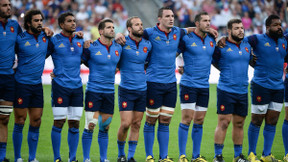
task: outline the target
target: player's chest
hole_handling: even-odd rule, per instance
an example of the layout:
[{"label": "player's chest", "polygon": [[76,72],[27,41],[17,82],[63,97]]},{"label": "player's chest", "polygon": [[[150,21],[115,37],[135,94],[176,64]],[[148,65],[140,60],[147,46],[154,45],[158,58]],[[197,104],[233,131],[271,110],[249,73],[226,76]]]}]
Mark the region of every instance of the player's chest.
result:
[{"label": "player's chest", "polygon": [[246,62],[250,60],[250,56],[251,48],[250,48],[246,46],[237,47],[235,46],[227,46],[227,47],[221,50],[221,55],[222,59],[229,63],[237,61],[242,61]]},{"label": "player's chest", "polygon": [[100,64],[117,64],[119,60],[121,55],[121,51],[113,48],[113,49],[108,50],[106,49],[95,49],[91,50],[90,60],[94,63],[99,65]]},{"label": "player's chest", "polygon": [[256,50],[260,52],[257,52],[262,55],[262,56],[267,58],[276,57],[284,58],[286,55],[287,42],[280,39],[279,38],[278,42],[274,41],[270,39],[266,39],[259,42]]},{"label": "player's chest", "polygon": [[129,45],[125,45],[122,50],[121,60],[122,59],[123,59],[127,61],[131,61],[136,62],[140,61],[141,62],[145,61],[148,55],[148,47],[144,45],[140,45],[137,47],[138,46]]},{"label": "player's chest", "polygon": [[214,42],[211,40],[202,40],[204,41],[192,39],[186,40],[184,39],[186,47],[186,50],[193,55],[199,55],[203,56],[204,55],[208,56],[212,56],[213,53],[215,49],[215,42]]},{"label": "player's chest", "polygon": [[19,50],[22,54],[27,55],[42,55],[42,54],[46,55],[48,46],[48,41],[46,37],[44,36],[39,36],[38,39],[33,38],[29,39],[24,39],[19,42],[18,41],[19,49]]},{"label": "player's chest", "polygon": [[15,30],[17,30],[16,27],[10,25],[6,25],[4,28],[1,24],[0,27],[0,40],[1,42],[6,41],[11,41],[15,42],[16,40],[18,31]]},{"label": "player's chest", "polygon": [[83,43],[79,41],[74,41],[70,43],[68,40],[68,42],[64,42],[64,41],[62,42],[58,42],[55,46],[55,50],[58,56],[67,57],[71,57],[75,56],[76,57],[80,57],[83,52]]}]

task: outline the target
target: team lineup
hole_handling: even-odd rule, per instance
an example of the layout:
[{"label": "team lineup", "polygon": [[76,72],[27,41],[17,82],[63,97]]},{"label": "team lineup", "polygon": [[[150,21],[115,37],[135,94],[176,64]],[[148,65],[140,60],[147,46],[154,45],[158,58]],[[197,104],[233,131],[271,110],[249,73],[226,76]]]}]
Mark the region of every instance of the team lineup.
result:
[{"label": "team lineup", "polygon": [[[177,96],[177,86],[175,74],[175,59],[182,59],[185,65],[177,67],[182,75],[179,95],[182,114],[178,129],[178,140],[179,158],[175,161],[182,162],[188,162],[186,151],[189,127],[193,121],[191,138],[193,146],[191,162],[207,162],[206,158],[200,153],[203,133],[203,125],[208,107],[209,97],[209,77],[211,64],[221,72],[217,88],[217,109],[218,121],[214,136],[214,155],[213,162],[225,162],[222,153],[228,126],[231,122],[234,153],[233,162],[280,162],[271,153],[277,122],[284,103],[285,107],[285,119],[282,126],[282,135],[285,152],[283,161],[288,162],[288,80],[283,81],[283,66],[287,59],[288,35],[284,36],[280,18],[276,15],[271,15],[265,20],[266,33],[244,37],[244,29],[241,19],[231,19],[227,24],[228,35],[216,43],[217,31],[210,27],[210,16],[205,12],[201,12],[196,15],[194,20],[196,27],[182,28],[174,26],[174,13],[170,8],[164,7],[158,10],[158,23],[153,27],[144,29],[141,19],[135,15],[127,20],[126,26],[129,34],[126,36],[120,33],[115,34],[113,21],[109,19],[103,19],[98,26],[100,37],[97,41],[84,41],[82,32],[76,32],[76,18],[71,12],[62,13],[58,18],[58,24],[62,31],[54,35],[50,29],[42,26],[44,17],[40,10],[30,10],[25,13],[24,20],[24,32],[17,21],[11,19],[11,0],[0,0],[0,45],[0,161],[9,162],[6,156],[9,117],[13,110],[15,120],[12,137],[14,152],[14,162],[23,162],[21,151],[24,124],[28,113],[29,119],[29,129],[27,137],[29,152],[29,162],[38,162],[36,155],[44,103],[42,82],[41,78],[46,58],[51,56],[54,64],[52,79],[51,105],[54,118],[53,126],[51,130],[51,140],[55,162],[63,162],[60,152],[62,128],[68,119],[68,130],[69,162],[77,162],[76,156],[79,140],[82,140],[83,162],[99,161],[99,159],[90,159],[90,152],[94,128],[98,124],[99,128],[98,139],[100,162],[107,162],[117,160],[107,159],[109,126],[113,119],[115,100],[114,96],[115,90],[114,86],[115,74],[120,69],[121,80],[118,90],[118,104],[121,121],[117,136],[118,153],[117,162],[134,162],[138,161],[155,162],[174,162],[168,155],[169,135],[169,126],[176,106]],[[247,159],[242,153],[244,121],[248,113],[248,69],[249,65],[254,68],[254,75],[250,86],[251,98],[251,120],[248,130],[249,149]],[[146,117],[143,131],[146,159],[134,159],[135,152],[138,142],[141,123],[145,112]],[[86,65],[89,69],[89,77],[84,96],[80,73],[80,64]],[[263,152],[256,153],[256,149],[260,128],[264,120],[265,122],[263,133],[264,139]],[[159,149],[159,158],[154,156],[153,151],[156,123]],[[84,108],[85,124],[84,128],[79,128],[80,121]],[[19,65],[13,67],[16,53]],[[128,140],[128,153],[125,153],[126,140]],[[85,129],[80,137],[79,129]]]}]

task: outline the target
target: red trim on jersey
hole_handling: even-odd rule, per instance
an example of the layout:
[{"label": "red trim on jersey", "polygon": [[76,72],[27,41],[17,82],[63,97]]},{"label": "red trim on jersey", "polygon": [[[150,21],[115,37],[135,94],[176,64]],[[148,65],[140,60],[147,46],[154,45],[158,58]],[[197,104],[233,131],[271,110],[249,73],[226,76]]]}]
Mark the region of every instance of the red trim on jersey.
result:
[{"label": "red trim on jersey", "polygon": [[98,39],[101,44],[106,47],[107,50],[110,54],[110,50],[109,50],[112,44],[112,41],[110,45],[107,45],[101,42],[100,38]]},{"label": "red trim on jersey", "polygon": [[206,36],[202,37],[199,35],[194,31],[193,32],[194,34],[200,38],[203,43],[205,38],[206,38],[207,34],[204,35]]},{"label": "red trim on jersey", "polygon": [[69,38],[70,43],[72,43],[73,35],[72,37],[68,36],[67,36],[63,33],[61,32],[60,34],[65,37],[68,38]]},{"label": "red trim on jersey", "polygon": [[0,22],[2,25],[5,31],[6,24],[8,24],[1,21]]},{"label": "red trim on jersey", "polygon": [[241,41],[239,44],[233,42],[228,39],[227,40],[227,41],[233,44],[235,44],[239,49]]},{"label": "red trim on jersey", "polygon": [[139,44],[142,40],[142,37],[138,43],[135,39],[134,39],[131,37],[129,36],[131,35],[128,35],[131,40],[135,42],[137,48],[138,50]]},{"label": "red trim on jersey", "polygon": [[164,32],[167,38],[168,38],[168,34],[172,31],[168,32],[168,33],[160,29],[159,24],[160,23],[157,23],[157,27],[160,31]]},{"label": "red trim on jersey", "polygon": [[38,43],[38,39],[39,33],[38,35],[33,33],[29,33],[27,30],[27,33],[33,36],[34,36],[35,39]]}]

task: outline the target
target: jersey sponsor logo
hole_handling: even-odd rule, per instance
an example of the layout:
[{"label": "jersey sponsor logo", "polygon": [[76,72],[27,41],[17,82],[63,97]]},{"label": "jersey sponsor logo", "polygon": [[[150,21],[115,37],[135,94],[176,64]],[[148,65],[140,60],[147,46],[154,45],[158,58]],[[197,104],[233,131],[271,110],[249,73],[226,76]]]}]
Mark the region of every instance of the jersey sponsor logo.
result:
[{"label": "jersey sponsor logo", "polygon": [[15,30],[14,31],[14,27],[10,27],[10,30],[13,34]]},{"label": "jersey sponsor logo", "polygon": [[225,51],[227,52],[234,51],[230,48],[229,48]]},{"label": "jersey sponsor logo", "polygon": [[92,108],[93,106],[93,102],[89,101],[91,102],[88,102],[88,108]]},{"label": "jersey sponsor logo", "polygon": [[257,96],[256,98],[257,102],[261,102],[262,101],[262,97],[261,96]]},{"label": "jersey sponsor logo", "polygon": [[186,94],[185,93],[184,98],[186,101],[189,100],[189,96],[190,95]]},{"label": "jersey sponsor logo", "polygon": [[285,44],[283,42],[282,46],[285,51]]},{"label": "jersey sponsor logo", "polygon": [[64,47],[66,46],[62,43],[57,47],[62,48],[60,47]]},{"label": "jersey sponsor logo", "polygon": [[174,34],[173,37],[174,40],[178,39],[177,38],[176,34]]},{"label": "jersey sponsor logo", "polygon": [[147,53],[148,48],[146,47],[144,47],[143,50],[144,53]]},{"label": "jersey sponsor logo", "polygon": [[224,111],[225,110],[225,106],[223,105],[221,105],[220,108],[221,111]]},{"label": "jersey sponsor logo", "polygon": [[119,53],[116,49],[115,54],[117,56],[119,56]]},{"label": "jersey sponsor logo", "polygon": [[150,98],[149,103],[151,106],[154,105],[154,101],[155,100],[151,99]]},{"label": "jersey sponsor logo", "polygon": [[23,102],[23,99],[22,98],[18,98],[17,101],[20,106]]},{"label": "jersey sponsor logo", "polygon": [[124,101],[123,103],[122,101],[122,107],[125,108],[126,108],[128,104],[126,104],[128,103]]},{"label": "jersey sponsor logo", "polygon": [[103,54],[99,51],[94,55],[101,55]]},{"label": "jersey sponsor logo", "polygon": [[57,102],[58,104],[62,104],[63,103],[63,99],[60,97],[58,97]]},{"label": "jersey sponsor logo", "polygon": [[271,46],[269,43],[269,42],[268,42],[263,45],[269,47]]},{"label": "jersey sponsor logo", "polygon": [[245,47],[246,52],[250,53],[249,52],[249,51],[247,47]]},{"label": "jersey sponsor logo", "polygon": [[81,43],[79,42],[77,42],[77,46],[81,48]]},{"label": "jersey sponsor logo", "polygon": [[193,42],[191,46],[194,47],[196,47],[197,46],[195,42]]},{"label": "jersey sponsor logo", "polygon": [[154,39],[160,41],[161,41],[160,37],[158,36]]},{"label": "jersey sponsor logo", "polygon": [[31,46],[31,45],[28,40],[24,45],[25,46]]},{"label": "jersey sponsor logo", "polygon": [[214,45],[212,41],[210,41],[210,46],[213,47]]},{"label": "jersey sponsor logo", "polygon": [[127,45],[125,48],[125,49],[130,50],[131,49],[130,45]]},{"label": "jersey sponsor logo", "polygon": [[46,38],[44,36],[42,39],[45,44],[46,42]]}]

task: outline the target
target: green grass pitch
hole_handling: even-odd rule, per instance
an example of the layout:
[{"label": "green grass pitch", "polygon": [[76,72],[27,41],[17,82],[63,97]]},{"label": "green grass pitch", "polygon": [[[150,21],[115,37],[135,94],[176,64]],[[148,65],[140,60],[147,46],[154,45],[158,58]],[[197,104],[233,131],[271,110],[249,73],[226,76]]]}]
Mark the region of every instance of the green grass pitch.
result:
[{"label": "green grass pitch", "polygon": [[[40,136],[37,151],[37,159],[42,162],[49,162],[53,161],[53,153],[51,141],[51,130],[53,122],[53,118],[51,106],[51,86],[47,85],[44,85],[44,109],[40,131]],[[210,85],[210,96],[208,112],[205,118],[201,150],[201,155],[205,156],[208,161],[212,161],[214,154],[214,132],[217,124],[216,103],[216,85]],[[119,111],[118,107],[117,86],[116,85],[115,98],[115,113],[110,127],[109,134],[108,159],[112,162],[116,162],[118,153],[117,142],[117,134],[120,123]],[[176,109],[170,125],[169,156],[178,161],[179,152],[178,149],[178,126],[181,119],[181,111],[178,97]],[[283,159],[284,153],[284,148],[282,140],[282,125],[284,118],[284,108],[281,113],[277,127],[275,138],[272,151],[276,158]],[[225,161],[232,161],[234,153],[233,144],[231,134],[231,123],[230,125],[225,140],[223,154]],[[145,116],[144,116],[140,130],[140,135],[138,144],[135,155],[135,159],[139,162],[145,162],[145,154],[143,134],[143,127],[145,120]],[[12,114],[10,118],[7,152],[7,157],[12,161],[14,160],[14,156],[12,140],[12,135],[14,124],[14,115]],[[67,160],[69,152],[67,141],[67,133],[68,131],[67,124],[66,122],[62,132],[61,154],[63,162]],[[98,124],[93,135],[93,139],[90,156],[93,162],[99,161],[100,157],[97,139],[98,133]],[[23,133],[23,140],[21,153],[24,160],[27,161],[28,157],[28,152],[27,135],[29,122],[29,118],[27,118]],[[250,113],[249,114],[246,119],[244,130],[243,154],[247,157],[248,145],[247,131],[251,118]],[[83,162],[81,138],[84,127],[84,114],[82,115],[80,126],[79,143],[77,153],[77,159]],[[260,131],[257,149],[258,159],[261,154],[263,147],[263,129],[264,123],[263,123]],[[186,152],[189,159],[192,157],[192,147],[191,132],[192,126],[190,126]],[[154,155],[157,160],[159,155],[158,151],[157,132],[157,125],[155,131]],[[128,142],[126,142],[126,154],[127,156]],[[250,96],[249,99],[249,104],[250,103]],[[250,112],[250,106],[248,111]]]}]

